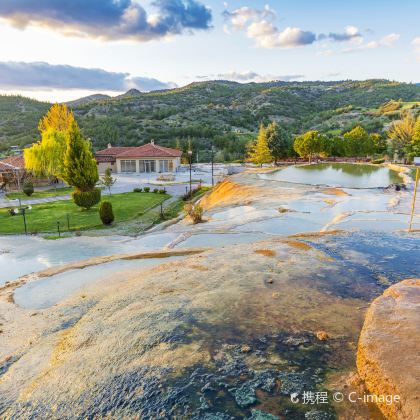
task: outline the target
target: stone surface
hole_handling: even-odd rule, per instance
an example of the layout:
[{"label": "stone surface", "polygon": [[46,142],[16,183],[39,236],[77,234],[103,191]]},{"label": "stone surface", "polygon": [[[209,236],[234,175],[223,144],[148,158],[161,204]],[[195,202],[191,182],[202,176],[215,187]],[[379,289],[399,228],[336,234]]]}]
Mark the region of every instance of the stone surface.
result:
[{"label": "stone surface", "polygon": [[408,419],[413,420],[419,418],[420,408],[419,390],[420,386],[420,354],[419,350],[420,336],[420,279],[414,279],[403,281],[392,286],[373,302],[368,310],[359,341],[357,360],[358,370],[369,392],[378,395],[400,395],[401,403],[388,404],[379,402],[378,406],[386,417],[390,419]]}]

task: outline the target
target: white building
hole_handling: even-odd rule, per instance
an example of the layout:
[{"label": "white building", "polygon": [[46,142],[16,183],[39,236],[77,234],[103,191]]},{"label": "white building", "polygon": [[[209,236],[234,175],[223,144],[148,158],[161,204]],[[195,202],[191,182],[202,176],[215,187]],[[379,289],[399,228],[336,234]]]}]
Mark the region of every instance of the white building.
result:
[{"label": "white building", "polygon": [[99,173],[104,173],[107,168],[110,168],[113,173],[162,173],[175,172],[181,164],[181,158],[182,152],[178,150],[157,145],[153,142],[137,147],[113,147],[109,144],[107,149],[96,152],[95,156],[98,164],[98,169]]}]

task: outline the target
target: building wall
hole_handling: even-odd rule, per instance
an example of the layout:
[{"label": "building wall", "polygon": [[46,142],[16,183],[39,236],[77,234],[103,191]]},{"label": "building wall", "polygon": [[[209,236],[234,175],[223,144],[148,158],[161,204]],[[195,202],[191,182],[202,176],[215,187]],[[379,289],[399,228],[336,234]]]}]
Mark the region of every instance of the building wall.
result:
[{"label": "building wall", "polygon": [[[121,161],[124,160],[135,160],[136,162],[136,173],[140,173],[140,166],[139,162],[142,161],[147,161],[154,160],[155,162],[155,173],[158,173],[162,170],[159,166],[159,161],[161,160],[165,160],[172,161],[173,163],[173,171],[174,173],[181,164],[181,160],[178,156],[177,158],[152,158],[132,159],[128,158],[124,159],[117,159],[115,168],[117,173],[121,173]],[[166,171],[164,172],[168,172],[170,171]]]},{"label": "building wall", "polygon": [[116,167],[115,163],[109,162],[99,162],[98,165],[98,171],[100,174],[104,174],[106,169],[109,168],[110,168],[112,172],[116,172],[117,167]]}]

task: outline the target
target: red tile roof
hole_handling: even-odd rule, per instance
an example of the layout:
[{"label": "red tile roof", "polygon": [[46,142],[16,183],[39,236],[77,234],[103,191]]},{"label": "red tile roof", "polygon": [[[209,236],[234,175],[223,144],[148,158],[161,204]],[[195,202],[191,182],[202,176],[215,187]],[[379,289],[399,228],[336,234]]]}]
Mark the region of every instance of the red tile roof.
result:
[{"label": "red tile roof", "polygon": [[100,156],[115,156],[120,153],[126,151],[130,149],[134,149],[137,147],[108,147],[107,149],[101,150],[96,152],[95,155]]},{"label": "red tile roof", "polygon": [[158,158],[181,157],[182,152],[178,150],[161,146],[151,143],[142,146],[136,147],[113,147],[99,151],[95,154],[99,157],[102,156],[113,156],[116,158],[141,158],[154,157]]},{"label": "red tile roof", "polygon": [[19,169],[24,169],[24,161],[23,156],[19,155],[21,156],[10,156],[4,159],[0,160],[0,171],[7,171]]}]

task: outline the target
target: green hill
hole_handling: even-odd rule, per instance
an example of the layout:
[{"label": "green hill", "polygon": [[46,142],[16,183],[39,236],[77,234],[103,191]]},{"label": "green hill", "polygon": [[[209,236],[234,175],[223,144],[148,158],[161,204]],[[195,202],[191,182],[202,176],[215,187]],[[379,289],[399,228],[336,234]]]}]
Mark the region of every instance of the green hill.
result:
[{"label": "green hill", "polygon": [[[369,131],[380,131],[399,115],[377,112],[380,107],[392,100],[404,103],[415,103],[420,100],[420,86],[383,80],[363,81],[315,82],[279,82],[242,84],[226,81],[197,82],[181,88],[145,93],[130,91],[116,98],[90,97],[88,101],[78,100],[70,104],[85,135],[92,139],[95,148],[103,148],[109,143],[121,145],[139,145],[154,139],[163,145],[171,146],[180,145],[186,148],[187,138],[191,139],[195,149],[199,149],[204,160],[213,141],[221,159],[239,159],[243,157],[244,146],[256,132],[260,123],[275,120],[286,126],[295,134],[312,128],[335,134],[347,131],[357,124],[361,124]],[[38,119],[48,109],[48,104],[11,96],[1,96],[0,101],[0,150],[14,144],[23,146],[36,138]]]}]

